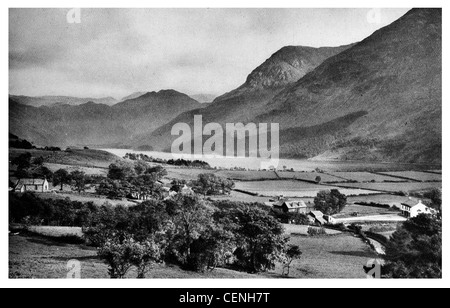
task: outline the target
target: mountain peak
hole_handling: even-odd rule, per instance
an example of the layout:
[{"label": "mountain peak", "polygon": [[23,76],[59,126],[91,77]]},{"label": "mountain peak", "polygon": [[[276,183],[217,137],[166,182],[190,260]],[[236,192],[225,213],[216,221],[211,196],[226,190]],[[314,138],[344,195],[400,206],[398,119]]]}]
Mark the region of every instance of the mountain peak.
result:
[{"label": "mountain peak", "polygon": [[302,46],[286,46],[277,51],[261,65],[250,73],[244,85],[245,87],[254,88],[278,88],[297,81],[302,77],[319,65],[323,61],[331,56],[343,51],[352,46],[351,45],[336,47],[326,47],[318,48]]}]

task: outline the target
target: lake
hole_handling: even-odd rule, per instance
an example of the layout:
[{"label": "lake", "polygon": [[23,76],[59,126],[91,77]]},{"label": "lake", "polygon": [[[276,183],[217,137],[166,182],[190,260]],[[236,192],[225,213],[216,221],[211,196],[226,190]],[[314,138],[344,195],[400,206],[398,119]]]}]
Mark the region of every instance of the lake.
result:
[{"label": "lake", "polygon": [[[386,163],[374,162],[342,161],[318,161],[305,159],[301,160],[293,159],[279,159],[277,169],[282,170],[284,166],[288,169],[292,168],[296,171],[313,171],[317,168],[326,171],[358,171],[375,170],[379,171],[383,170],[388,171],[415,170],[432,169],[436,167],[435,165],[415,164]],[[243,157],[205,157],[195,158],[206,162],[212,167],[229,169],[234,167],[254,170],[267,169],[276,164],[267,159]],[[143,154],[156,158],[166,160],[179,158],[167,152],[149,151],[138,151],[130,149],[100,149],[111,153],[120,157],[124,157],[126,153]],[[193,160],[193,158],[184,158],[186,159]]]}]

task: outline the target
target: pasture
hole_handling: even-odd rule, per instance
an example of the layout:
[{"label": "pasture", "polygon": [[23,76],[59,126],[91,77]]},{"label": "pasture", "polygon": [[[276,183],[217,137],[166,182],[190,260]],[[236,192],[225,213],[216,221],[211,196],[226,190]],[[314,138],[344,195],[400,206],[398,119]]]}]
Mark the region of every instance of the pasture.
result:
[{"label": "pasture", "polygon": [[90,149],[74,149],[66,151],[49,151],[33,149],[17,149],[9,148],[9,158],[10,160],[24,153],[30,153],[33,158],[42,156],[45,163],[69,165],[73,165],[85,167],[93,167],[106,168],[113,162],[121,159],[121,158],[106,151]]},{"label": "pasture", "polygon": [[62,200],[68,198],[72,201],[85,202],[92,202],[96,205],[100,206],[106,203],[115,206],[119,205],[128,206],[136,205],[136,203],[126,200],[115,200],[107,199],[106,197],[93,194],[89,194],[67,193],[37,193],[38,196],[43,199],[58,199]]},{"label": "pasture", "polygon": [[[341,185],[343,186],[353,188],[367,189],[371,189],[386,192],[408,192],[421,191],[433,188],[442,188],[442,182],[426,182],[422,183],[416,182],[406,182],[404,183],[346,183]],[[339,184],[335,186],[340,186]]]},{"label": "pasture", "polygon": [[197,179],[199,174],[208,173],[214,173],[217,171],[213,169],[202,169],[188,168],[172,167],[164,164],[164,168],[167,170],[167,174],[166,178],[172,179],[176,179],[188,181],[195,180]]},{"label": "pasture", "polygon": [[316,182],[316,178],[319,177],[321,178],[321,182],[341,182],[346,181],[341,178],[331,175],[323,173],[313,172],[277,172],[280,178],[287,179],[295,179]]},{"label": "pasture", "polygon": [[347,198],[347,203],[352,204],[359,202],[365,202],[369,203],[372,202],[380,204],[390,204],[388,205],[393,206],[395,205],[399,207],[401,203],[407,200],[407,197],[388,194],[376,194],[378,195],[360,196],[352,196]]},{"label": "pasture", "polygon": [[[287,235],[294,236],[300,235],[301,236],[308,236],[308,228],[311,226],[303,225],[287,224],[283,224],[283,226]],[[343,233],[340,231],[335,230],[331,229],[325,229],[327,235],[335,235]]]},{"label": "pasture", "polygon": [[288,197],[315,197],[319,191],[334,189],[338,189],[342,194],[350,195],[373,194],[378,192],[356,188],[354,189],[339,188],[334,186],[320,185],[298,181],[280,180],[276,181],[263,181],[241,182],[236,182],[234,188],[255,193],[261,196],[268,196],[273,197],[281,195]]},{"label": "pasture", "polygon": [[[77,260],[81,262],[81,278],[100,278],[104,279],[109,278],[107,265],[97,257],[97,252],[95,248],[82,245],[70,244],[65,244],[51,239],[38,236],[29,235],[23,236],[9,236],[9,278],[66,279],[68,271],[66,263],[70,260]],[[176,266],[159,264],[154,266],[153,270],[147,274],[146,278],[185,278],[193,279],[204,278],[266,278],[262,275],[255,275],[224,269],[217,269],[212,272],[198,273],[189,271],[185,271]],[[127,274],[127,278],[136,278],[136,273],[132,270]]]},{"label": "pasture", "polygon": [[[301,278],[366,278],[363,268],[369,260],[377,257],[377,254],[359,238],[347,233],[343,233],[338,235],[330,236],[309,237],[303,236],[295,236],[291,237],[290,243],[299,246],[303,254],[299,260],[296,260],[292,262],[290,277]],[[281,272],[281,267],[279,264],[274,272]]]},{"label": "pasture", "polygon": [[275,180],[279,179],[274,171],[250,171],[230,170],[219,170],[215,175],[234,180],[245,181],[268,180]]},{"label": "pasture", "polygon": [[[107,265],[97,257],[96,248],[75,244],[66,244],[44,237],[32,235],[9,236],[9,278],[65,279],[68,273],[67,264],[69,260],[77,260],[81,262],[81,278],[109,278],[107,271]],[[375,253],[360,239],[352,235],[343,233],[332,236],[320,236],[316,237],[296,236],[291,237],[291,244],[299,245],[303,253],[301,258],[292,263],[290,278],[364,278],[365,276],[362,266],[366,264],[369,259],[376,257]],[[267,273],[251,274],[222,268],[218,268],[211,272],[200,273],[182,270],[177,266],[161,264],[156,264],[146,277],[153,279],[165,278],[197,279],[203,278],[230,279],[234,278],[247,279],[281,278],[282,264],[277,264],[275,270]],[[125,278],[136,278],[136,273],[132,269]]]},{"label": "pasture", "polygon": [[360,216],[366,216],[377,215],[392,214],[393,212],[392,210],[375,207],[358,205],[350,204],[345,207],[339,214],[334,215],[335,218],[339,218],[352,217],[351,214],[357,212],[359,217]]},{"label": "pasture", "polygon": [[424,172],[412,171],[402,171],[400,172],[383,172],[383,174],[394,176],[401,178],[406,178],[411,180],[424,182],[437,181],[441,182],[442,180],[442,175],[438,174]]},{"label": "pasture", "polygon": [[329,174],[349,181],[364,182],[404,182],[407,180],[403,180],[398,178],[367,172],[331,172],[327,174]]},{"label": "pasture", "polygon": [[77,171],[81,171],[85,173],[87,175],[93,175],[106,176],[108,172],[108,168],[91,167],[87,167],[72,165],[62,164],[48,163],[44,163],[45,168],[46,167],[53,172],[54,172],[60,169],[64,169],[70,173],[70,172]]}]

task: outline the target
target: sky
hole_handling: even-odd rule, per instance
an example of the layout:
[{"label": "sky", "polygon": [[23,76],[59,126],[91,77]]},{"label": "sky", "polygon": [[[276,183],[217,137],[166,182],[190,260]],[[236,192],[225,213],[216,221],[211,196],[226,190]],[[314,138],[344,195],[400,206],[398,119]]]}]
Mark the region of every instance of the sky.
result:
[{"label": "sky", "polygon": [[221,95],[243,84],[248,74],[283,46],[298,45],[317,47],[342,45],[361,41],[378,29],[391,23],[406,13],[409,9],[172,9],[79,9],[79,15],[69,9],[9,9],[9,94],[34,96],[51,95],[62,95],[82,97],[102,97],[111,96],[119,99],[134,92],[145,92],[172,89],[188,94],[208,94]]}]

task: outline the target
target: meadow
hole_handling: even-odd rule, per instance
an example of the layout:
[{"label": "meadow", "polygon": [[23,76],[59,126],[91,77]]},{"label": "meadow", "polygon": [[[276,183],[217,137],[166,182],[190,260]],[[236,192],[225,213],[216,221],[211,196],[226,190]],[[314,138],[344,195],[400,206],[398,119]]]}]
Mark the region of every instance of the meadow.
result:
[{"label": "meadow", "polygon": [[[81,278],[109,278],[106,264],[98,258],[96,249],[88,246],[76,244],[67,244],[45,237],[29,234],[9,236],[9,278],[30,278],[65,279],[68,273],[67,264],[69,260],[77,260],[81,262]],[[364,278],[365,276],[362,266],[370,259],[377,256],[361,239],[346,233],[330,236],[319,236],[315,237],[291,236],[291,244],[299,245],[303,253],[301,258],[292,263],[290,278]],[[247,279],[281,278],[282,267],[279,263],[274,270],[266,273],[253,274],[222,268],[218,268],[211,272],[198,273],[184,270],[175,265],[156,264],[146,277],[154,279],[165,278],[177,278],[196,279],[205,278],[230,279],[234,278]],[[136,273],[131,269],[125,278],[136,278]]]},{"label": "meadow", "polygon": [[317,177],[321,177],[321,182],[341,182],[345,181],[344,179],[327,174],[323,173],[313,172],[277,172],[280,178],[287,179],[291,179],[304,180],[309,181],[316,182]]},{"label": "meadow", "polygon": [[415,182],[403,182],[401,183],[348,183],[342,184],[341,188],[342,187],[350,188],[371,189],[386,192],[406,192],[421,191],[433,188],[442,188],[442,182],[427,182],[423,183]]},{"label": "meadow", "polygon": [[350,181],[365,182],[403,182],[407,180],[405,180],[389,176],[383,175],[367,172],[328,172],[328,174],[332,175],[339,178]]},{"label": "meadow", "polygon": [[382,172],[382,174],[384,174],[401,178],[405,178],[410,179],[416,181],[426,182],[435,181],[442,181],[442,175],[431,173],[422,172],[414,171],[402,171],[400,172]]},{"label": "meadow", "polygon": [[[288,197],[315,197],[319,191],[334,189],[338,189],[334,186],[324,185],[320,185],[298,181],[280,180],[276,181],[263,181],[241,182],[236,182],[234,188],[253,193],[256,193],[261,196],[268,196],[273,197],[281,195]],[[355,188],[355,189],[338,188],[340,192],[347,195],[351,195],[372,194],[377,193],[373,191]]]},{"label": "meadow", "polygon": [[[299,246],[302,252],[301,258],[292,262],[290,277],[298,278],[366,278],[363,268],[370,259],[377,258],[377,254],[359,238],[351,234],[344,233],[332,236],[320,236],[316,237],[296,236],[291,237],[290,243]],[[279,264],[274,272],[281,271]]]}]

